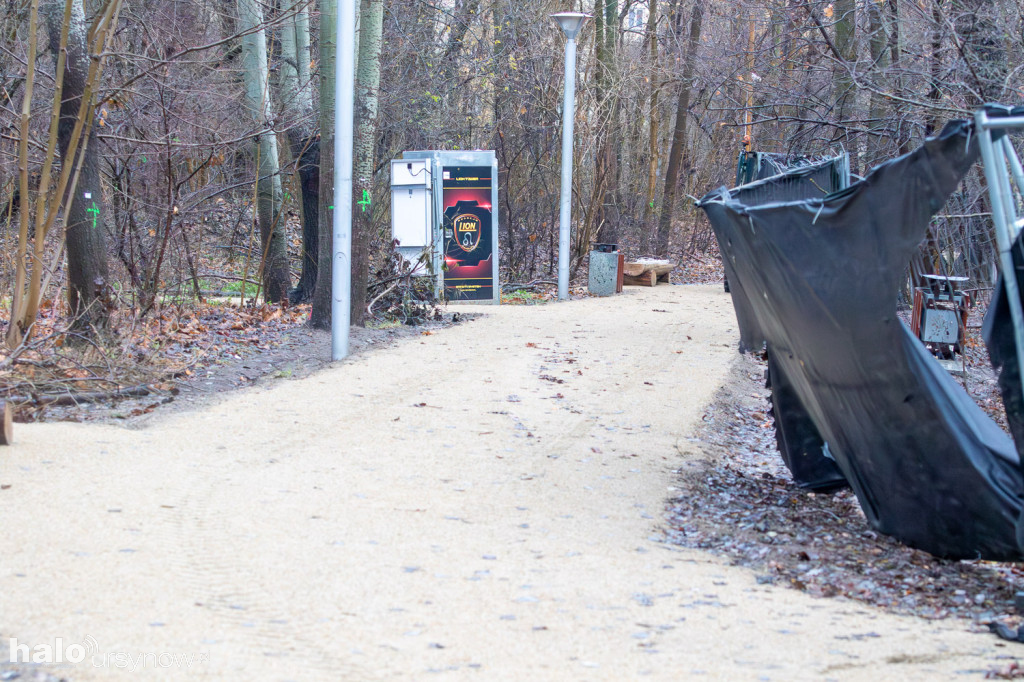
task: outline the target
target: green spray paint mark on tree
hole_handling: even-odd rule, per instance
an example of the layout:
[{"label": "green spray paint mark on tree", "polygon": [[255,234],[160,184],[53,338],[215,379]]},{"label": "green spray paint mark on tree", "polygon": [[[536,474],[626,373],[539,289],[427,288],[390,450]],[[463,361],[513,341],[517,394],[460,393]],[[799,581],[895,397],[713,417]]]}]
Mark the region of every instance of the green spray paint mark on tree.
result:
[{"label": "green spray paint mark on tree", "polygon": [[363,190],[362,199],[357,203],[362,207],[362,211],[365,212],[367,207],[371,205],[372,201],[372,196],[368,190],[365,189]]},{"label": "green spray paint mark on tree", "polygon": [[95,202],[93,202],[90,208],[86,209],[86,213],[92,214],[92,227],[95,229],[98,223],[98,217],[100,213],[100,210]]}]

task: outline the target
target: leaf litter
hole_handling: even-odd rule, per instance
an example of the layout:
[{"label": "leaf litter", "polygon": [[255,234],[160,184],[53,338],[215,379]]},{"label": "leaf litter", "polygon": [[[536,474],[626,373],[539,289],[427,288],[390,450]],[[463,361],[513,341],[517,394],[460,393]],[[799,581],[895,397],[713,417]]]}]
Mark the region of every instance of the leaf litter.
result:
[{"label": "leaf litter", "polygon": [[[678,495],[667,502],[662,541],[727,557],[732,564],[753,569],[759,582],[790,587],[816,597],[844,597],[893,612],[928,619],[961,619],[971,631],[988,632],[987,623],[997,621],[1016,627],[1023,621],[1015,605],[1015,594],[1024,587],[1024,566],[1009,562],[944,560],[911,548],[870,528],[854,494],[847,489],[834,494],[817,494],[798,488],[777,451],[773,421],[769,413],[769,391],[764,388],[765,361],[748,354],[738,359],[731,376],[708,409],[690,445],[701,454],[679,469]],[[973,383],[972,396],[992,413],[1002,410],[996,389],[985,377]]]},{"label": "leaf litter", "polygon": [[[310,306],[249,305],[244,307],[223,301],[182,306],[168,304],[145,318],[134,317],[130,311],[121,311],[114,327],[118,331],[102,344],[74,343],[74,337],[59,325],[63,322],[56,312],[43,310],[31,346],[16,353],[0,349],[0,398],[14,405],[16,422],[130,420],[162,410],[184,407],[261,381],[299,378],[331,364],[329,333],[309,328]],[[475,317],[465,313],[446,314],[438,307],[412,325],[386,321],[351,330],[350,350],[353,354],[407,336],[416,336]]]}]

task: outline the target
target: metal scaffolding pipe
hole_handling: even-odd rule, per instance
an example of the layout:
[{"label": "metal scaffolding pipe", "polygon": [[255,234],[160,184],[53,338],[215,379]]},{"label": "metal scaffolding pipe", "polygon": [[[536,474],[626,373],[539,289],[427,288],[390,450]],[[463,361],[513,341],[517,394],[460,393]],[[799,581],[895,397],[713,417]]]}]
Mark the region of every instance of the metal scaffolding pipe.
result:
[{"label": "metal scaffolding pipe", "polygon": [[[1012,248],[1017,231],[1016,216],[1006,162],[1006,148],[1001,145],[997,147],[993,142],[992,129],[1024,127],[1024,117],[1008,117],[991,120],[984,110],[979,110],[975,117],[984,169],[989,190],[1001,270],[1014,332],[1015,351],[1019,362],[1024,361],[1024,314],[1012,254]],[[1024,382],[1022,382],[1022,396],[1024,396]],[[1013,151],[1011,146],[1008,151]]]}]

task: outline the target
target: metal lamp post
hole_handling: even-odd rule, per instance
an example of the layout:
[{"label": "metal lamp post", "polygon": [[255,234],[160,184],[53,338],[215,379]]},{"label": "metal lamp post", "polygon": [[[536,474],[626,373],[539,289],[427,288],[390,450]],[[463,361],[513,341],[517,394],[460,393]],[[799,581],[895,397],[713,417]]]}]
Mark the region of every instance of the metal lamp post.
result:
[{"label": "metal lamp post", "polygon": [[572,178],[575,97],[576,37],[584,22],[590,15],[574,12],[564,12],[551,15],[553,19],[557,21],[567,38],[565,50],[565,87],[563,107],[563,125],[559,241],[558,272],[558,300],[568,300],[570,236],[571,220]]},{"label": "metal lamp post", "polygon": [[335,76],[335,176],[332,251],[332,304],[331,309],[332,331],[332,359],[337,362],[348,356],[351,315],[352,196],[353,186],[354,132],[354,88],[356,0],[341,0],[338,4]]}]

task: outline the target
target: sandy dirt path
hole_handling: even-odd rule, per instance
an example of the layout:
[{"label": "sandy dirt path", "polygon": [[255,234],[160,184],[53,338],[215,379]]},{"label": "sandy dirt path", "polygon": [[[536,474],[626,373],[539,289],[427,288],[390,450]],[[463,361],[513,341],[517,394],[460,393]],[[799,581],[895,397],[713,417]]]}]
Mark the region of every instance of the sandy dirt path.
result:
[{"label": "sandy dirt path", "polygon": [[659,287],[610,298],[532,307],[479,308],[483,318],[369,353],[307,378],[246,391],[200,411],[159,417],[140,429],[74,424],[18,425],[17,445],[0,453],[0,536],[0,671],[10,636],[29,646],[82,643],[87,659],[58,672],[74,681],[118,679],[299,680],[684,680],[949,679],[958,673],[976,678],[1004,652],[990,636],[967,633],[963,626],[891,616],[841,600],[815,600],[793,590],[757,583],[753,574],[697,552],[673,549],[655,541],[665,498],[676,493],[674,473],[692,453],[686,438],[728,373],[735,354],[735,323],[728,297],[717,287]]}]

